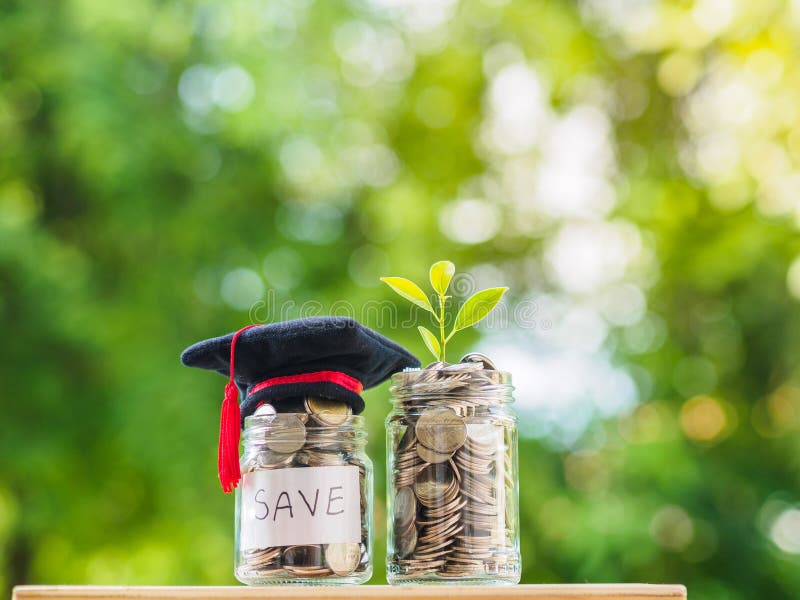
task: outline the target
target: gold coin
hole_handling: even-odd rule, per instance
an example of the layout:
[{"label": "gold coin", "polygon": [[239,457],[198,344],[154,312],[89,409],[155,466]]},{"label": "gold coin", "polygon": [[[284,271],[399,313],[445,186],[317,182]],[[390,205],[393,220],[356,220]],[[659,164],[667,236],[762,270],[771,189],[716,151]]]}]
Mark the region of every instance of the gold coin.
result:
[{"label": "gold coin", "polygon": [[444,497],[446,493],[454,484],[454,476],[452,470],[446,465],[432,465],[427,466],[418,473],[415,479],[414,487],[414,491],[418,499],[424,504],[434,502]]},{"label": "gold coin", "polygon": [[318,421],[323,425],[334,426],[339,426],[345,423],[352,414],[352,409],[350,405],[345,402],[312,396],[306,396],[304,402],[306,410]]},{"label": "gold coin", "polygon": [[429,572],[439,566],[443,566],[446,562],[442,559],[436,560],[425,560],[414,558],[398,561],[399,563],[407,568],[410,573],[412,571],[416,574],[422,572]]},{"label": "gold coin", "polygon": [[432,464],[443,463],[451,459],[452,453],[440,453],[426,447],[421,444],[417,444],[416,451],[418,456],[424,461]]},{"label": "gold coin", "polygon": [[453,512],[461,510],[467,503],[466,499],[456,497],[454,500],[440,507],[426,509],[425,514],[426,518],[439,518],[453,513]]},{"label": "gold coin", "polygon": [[299,450],[305,445],[306,437],[306,429],[304,424],[296,414],[292,413],[278,413],[274,418],[270,425],[270,429],[266,436],[265,445],[270,449],[276,452],[287,454],[293,453]]},{"label": "gold coin", "polygon": [[455,413],[451,408],[430,408],[423,411],[416,424],[415,431],[419,443],[438,453],[445,454],[454,452],[463,445],[466,439],[466,427],[463,419]]},{"label": "gold coin", "polygon": [[336,543],[328,544],[325,548],[325,553],[326,563],[335,574],[341,576],[346,576],[354,572],[358,566],[361,558],[361,550],[360,543]]},{"label": "gold coin", "polygon": [[435,543],[424,546],[418,545],[418,546],[414,554],[414,559],[431,559],[439,557],[450,552],[449,546],[453,545],[454,539],[451,539],[443,541],[438,541]]}]

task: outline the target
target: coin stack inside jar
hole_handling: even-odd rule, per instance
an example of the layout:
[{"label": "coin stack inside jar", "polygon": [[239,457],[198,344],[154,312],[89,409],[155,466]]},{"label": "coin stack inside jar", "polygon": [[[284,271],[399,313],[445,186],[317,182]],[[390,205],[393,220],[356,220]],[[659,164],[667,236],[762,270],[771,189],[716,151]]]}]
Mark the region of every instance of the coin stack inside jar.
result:
[{"label": "coin stack inside jar", "polygon": [[[314,467],[358,466],[361,513],[361,542],[291,545],[256,548],[243,548],[240,542],[237,564],[237,576],[249,582],[270,581],[297,582],[307,580],[331,581],[341,578],[353,583],[365,581],[371,575],[369,505],[370,476],[363,453],[363,438],[360,442],[355,422],[363,418],[353,416],[351,407],[343,402],[309,396],[302,398],[286,398],[277,403],[279,412],[270,404],[262,404],[245,423],[245,448],[241,464],[244,479],[250,473],[265,470]],[[307,510],[316,513],[325,509],[325,494],[313,497],[307,492],[301,498],[305,504],[291,508],[295,513]],[[285,506],[272,506],[273,514]]]},{"label": "coin stack inside jar", "polygon": [[516,419],[505,406],[510,400],[509,375],[496,370],[490,360],[480,355],[468,355],[461,363],[452,365],[436,363],[422,370],[411,370],[395,376],[392,391],[395,408],[386,423],[394,442],[390,457],[392,515],[390,521],[390,545],[387,559],[389,580],[395,582],[438,579],[513,582],[519,580],[519,564],[515,461],[516,441]]}]

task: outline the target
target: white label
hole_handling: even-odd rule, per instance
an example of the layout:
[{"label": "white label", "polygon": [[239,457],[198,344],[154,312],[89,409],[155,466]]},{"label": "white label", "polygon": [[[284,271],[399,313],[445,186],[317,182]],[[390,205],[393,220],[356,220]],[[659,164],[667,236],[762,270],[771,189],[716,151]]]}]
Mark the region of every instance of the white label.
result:
[{"label": "white label", "polygon": [[359,470],[357,466],[326,466],[322,467],[288,468],[255,471],[244,474],[241,492],[241,524],[240,546],[241,550],[301,544],[323,544],[347,542],[359,542],[361,538],[361,514],[359,480]]}]

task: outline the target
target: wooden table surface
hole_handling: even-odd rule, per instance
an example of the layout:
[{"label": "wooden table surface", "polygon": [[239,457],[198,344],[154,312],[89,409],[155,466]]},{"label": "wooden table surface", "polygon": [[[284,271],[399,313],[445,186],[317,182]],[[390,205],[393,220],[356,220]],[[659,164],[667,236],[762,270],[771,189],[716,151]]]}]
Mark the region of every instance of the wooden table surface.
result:
[{"label": "wooden table surface", "polygon": [[252,600],[263,598],[271,600],[305,600],[327,598],[338,600],[437,600],[445,599],[494,600],[512,599],[557,600],[681,600],[687,597],[686,588],[680,585],[617,584],[571,584],[565,585],[469,586],[438,585],[384,586],[308,587],[276,586],[246,587],[126,587],[84,586],[19,586],[14,588],[12,600]]}]

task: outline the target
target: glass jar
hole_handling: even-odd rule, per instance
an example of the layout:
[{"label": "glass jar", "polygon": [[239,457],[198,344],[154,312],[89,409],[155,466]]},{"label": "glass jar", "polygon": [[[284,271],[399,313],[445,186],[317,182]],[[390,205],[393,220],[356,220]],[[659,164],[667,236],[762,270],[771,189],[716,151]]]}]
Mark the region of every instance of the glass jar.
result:
[{"label": "glass jar", "polygon": [[279,584],[358,584],[368,580],[372,573],[372,464],[365,452],[366,436],[364,417],[347,415],[340,424],[329,424],[305,413],[281,413],[274,415],[246,417],[243,435],[244,450],[241,460],[242,482],[236,493],[235,577],[247,585]]},{"label": "glass jar", "polygon": [[387,441],[387,530],[387,580],[393,584],[411,583],[510,584],[519,582],[521,571],[519,544],[517,442],[517,418],[510,406],[513,401],[511,379],[508,373],[486,368],[482,363],[462,363],[447,366],[439,363],[425,369],[408,370],[393,377],[390,390],[393,409],[386,419]]}]

